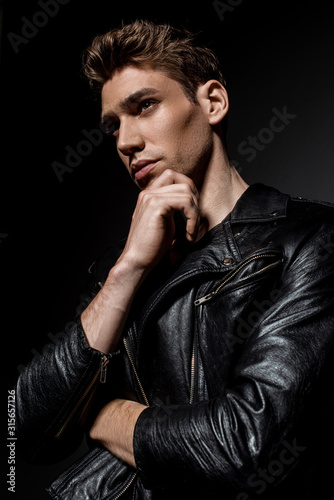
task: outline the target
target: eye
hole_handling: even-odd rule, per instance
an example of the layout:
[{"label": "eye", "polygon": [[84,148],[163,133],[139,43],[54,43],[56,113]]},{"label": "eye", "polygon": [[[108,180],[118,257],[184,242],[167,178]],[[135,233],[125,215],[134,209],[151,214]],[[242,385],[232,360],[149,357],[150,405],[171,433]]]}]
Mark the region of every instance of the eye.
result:
[{"label": "eye", "polygon": [[111,136],[115,134],[119,128],[120,124],[119,121],[114,121],[110,119],[107,119],[101,123],[105,132],[108,136]]},{"label": "eye", "polygon": [[139,104],[138,108],[138,112],[140,113],[147,110],[153,106],[155,103],[156,105],[156,101],[150,100],[144,100]]}]

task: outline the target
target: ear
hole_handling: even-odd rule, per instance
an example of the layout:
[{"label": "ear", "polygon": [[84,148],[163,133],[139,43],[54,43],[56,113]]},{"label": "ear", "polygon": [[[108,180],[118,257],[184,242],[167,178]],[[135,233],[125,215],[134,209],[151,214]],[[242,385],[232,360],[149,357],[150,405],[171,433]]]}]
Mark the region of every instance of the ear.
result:
[{"label": "ear", "polygon": [[226,115],[228,111],[229,107],[228,95],[226,89],[219,81],[215,80],[209,80],[204,84],[200,85],[197,91],[197,97],[198,101],[208,118],[210,125],[216,125],[220,123]]}]

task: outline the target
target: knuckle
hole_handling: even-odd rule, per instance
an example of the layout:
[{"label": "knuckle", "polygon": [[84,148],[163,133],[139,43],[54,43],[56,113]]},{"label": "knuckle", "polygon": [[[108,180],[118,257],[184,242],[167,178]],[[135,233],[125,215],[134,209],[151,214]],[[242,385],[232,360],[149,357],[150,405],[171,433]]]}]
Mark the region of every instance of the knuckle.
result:
[{"label": "knuckle", "polygon": [[193,198],[194,194],[191,188],[192,187],[188,185],[190,184],[184,183],[179,185],[179,189],[182,194],[188,198]]},{"label": "knuckle", "polygon": [[151,193],[147,193],[143,199],[144,205],[146,209],[151,211],[152,212],[159,207],[159,203],[160,199],[156,194]]},{"label": "knuckle", "polygon": [[187,193],[186,197],[187,197],[188,204],[191,206],[194,206],[195,204],[193,196],[191,193]]},{"label": "knuckle", "polygon": [[191,193],[190,192],[188,196],[189,202],[189,204],[197,210],[198,208],[198,203],[197,199],[192,192]]},{"label": "knuckle", "polygon": [[159,198],[159,197],[155,195],[152,195],[147,198],[147,202],[149,206],[154,207],[157,205]]},{"label": "knuckle", "polygon": [[138,200],[142,203],[147,203],[148,200],[150,200],[151,196],[150,192],[146,190],[144,190],[139,193]]},{"label": "knuckle", "polygon": [[171,168],[167,168],[163,173],[162,175],[168,179],[173,179],[174,177],[174,172]]}]

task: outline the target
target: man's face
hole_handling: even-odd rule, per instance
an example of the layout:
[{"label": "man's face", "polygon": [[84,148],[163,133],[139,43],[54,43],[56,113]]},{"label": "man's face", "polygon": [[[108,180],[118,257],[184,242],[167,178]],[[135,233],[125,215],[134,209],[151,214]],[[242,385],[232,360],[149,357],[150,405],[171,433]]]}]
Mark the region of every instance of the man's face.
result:
[{"label": "man's face", "polygon": [[213,140],[211,128],[201,105],[190,102],[179,83],[159,71],[151,69],[129,66],[115,72],[112,78],[104,84],[102,91],[102,120],[115,138],[118,153],[134,181],[142,189],[148,187],[165,169],[171,168],[194,179],[201,178],[210,158]]}]

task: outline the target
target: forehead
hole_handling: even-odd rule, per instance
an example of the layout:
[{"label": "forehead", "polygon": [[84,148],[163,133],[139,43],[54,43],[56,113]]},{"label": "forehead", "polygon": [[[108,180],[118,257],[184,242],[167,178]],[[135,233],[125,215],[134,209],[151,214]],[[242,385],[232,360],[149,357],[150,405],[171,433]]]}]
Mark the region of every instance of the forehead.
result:
[{"label": "forehead", "polygon": [[111,79],[106,82],[103,87],[101,96],[102,100],[102,114],[109,112],[117,113],[124,107],[124,103],[131,102],[129,98],[144,89],[150,90],[153,95],[153,91],[157,94],[178,96],[180,98],[181,96],[186,97],[180,84],[175,80],[166,75],[164,72],[150,68],[140,67],[129,66],[115,71]]}]

